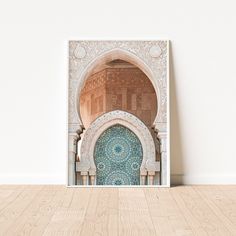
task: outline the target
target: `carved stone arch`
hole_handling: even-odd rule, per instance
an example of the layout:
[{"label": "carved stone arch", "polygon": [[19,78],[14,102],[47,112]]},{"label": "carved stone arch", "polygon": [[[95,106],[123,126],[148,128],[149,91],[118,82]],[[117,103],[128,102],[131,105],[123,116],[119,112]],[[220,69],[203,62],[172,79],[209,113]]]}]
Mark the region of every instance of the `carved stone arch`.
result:
[{"label": "carved stone arch", "polygon": [[75,105],[74,109],[76,110],[76,112],[77,117],[79,125],[83,125],[80,112],[80,95],[83,88],[87,79],[92,73],[94,68],[101,64],[104,64],[113,60],[120,59],[128,62],[136,66],[142,71],[144,72],[149,79],[153,86],[155,90],[157,101],[157,113],[154,121],[154,125],[159,119],[160,121],[160,111],[163,109],[159,109],[164,104],[162,103],[161,102],[161,90],[159,87],[158,81],[151,69],[142,59],[133,53],[127,50],[119,48],[113,48],[111,49],[106,51],[97,56],[90,61],[84,69],[77,79],[75,97],[77,98],[77,102],[73,105]]},{"label": "carved stone arch", "polygon": [[143,158],[142,163],[140,168],[140,172],[147,171],[159,171],[159,162],[156,162],[156,154],[154,141],[151,134],[149,130],[146,126],[140,119],[133,115],[127,112],[119,110],[115,110],[104,114],[96,119],[90,126],[85,133],[82,141],[80,157],[80,163],[78,163],[77,169],[81,172],[89,172],[96,173],[96,168],[94,158],[94,151],[97,139],[99,138],[102,133],[110,127],[119,124],[131,130],[139,139],[141,143],[143,151]]}]

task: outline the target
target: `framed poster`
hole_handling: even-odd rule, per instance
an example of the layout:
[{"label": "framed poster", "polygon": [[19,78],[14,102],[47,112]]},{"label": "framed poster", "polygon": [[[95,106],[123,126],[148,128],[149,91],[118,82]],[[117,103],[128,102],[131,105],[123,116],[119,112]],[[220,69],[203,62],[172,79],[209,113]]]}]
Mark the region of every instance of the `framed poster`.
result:
[{"label": "framed poster", "polygon": [[156,41],[69,41],[69,106],[68,129],[68,186],[170,186],[169,117],[169,40],[158,40]]}]

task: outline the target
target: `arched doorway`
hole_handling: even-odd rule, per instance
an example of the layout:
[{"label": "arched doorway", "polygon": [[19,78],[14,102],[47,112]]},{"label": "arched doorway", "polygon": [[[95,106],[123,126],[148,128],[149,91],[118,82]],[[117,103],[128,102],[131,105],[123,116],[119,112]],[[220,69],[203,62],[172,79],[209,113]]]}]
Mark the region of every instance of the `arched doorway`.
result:
[{"label": "arched doorway", "polygon": [[[95,120],[86,131],[81,145],[80,160],[76,162],[76,170],[80,178],[81,175],[80,183],[84,185],[94,185],[97,174],[97,169],[94,156],[95,150],[96,145],[98,140],[104,132],[111,132],[109,128],[114,126],[119,125],[126,128],[126,132],[131,131],[130,136],[137,137],[141,145],[142,150],[142,154],[140,170],[140,185],[153,185],[154,176],[156,177],[158,182],[160,170],[160,162],[156,160],[156,154],[154,141],[149,130],[145,124],[139,119],[135,116],[130,113],[118,110],[110,112],[106,113]],[[106,138],[103,143],[108,143]],[[103,147],[101,147],[102,152]]]},{"label": "arched doorway", "polygon": [[129,129],[121,125],[117,124],[104,131],[98,139],[95,146],[94,155],[95,162],[96,168],[96,185],[140,185],[140,169],[142,161],[143,155],[142,146],[140,141],[136,135]]}]

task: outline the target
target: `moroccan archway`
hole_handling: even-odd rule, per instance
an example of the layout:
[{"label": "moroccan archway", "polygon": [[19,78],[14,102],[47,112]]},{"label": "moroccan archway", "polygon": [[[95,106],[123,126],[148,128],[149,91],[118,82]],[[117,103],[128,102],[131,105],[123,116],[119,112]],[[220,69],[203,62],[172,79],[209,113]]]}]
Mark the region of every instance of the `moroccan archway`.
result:
[{"label": "moroccan archway", "polygon": [[[92,74],[94,69],[101,63],[103,64],[118,59],[126,61],[134,65],[144,72],[151,81],[156,93],[158,107],[156,117],[153,123],[153,127],[160,142],[161,165],[160,182],[161,186],[170,186],[169,152],[168,137],[167,132],[169,128],[168,123],[169,122],[168,111],[169,62],[169,45],[168,40],[144,41],[81,41],[73,40],[69,42],[69,98],[68,102],[69,106],[68,125],[69,140],[68,151],[68,184],[71,185],[77,184],[76,179],[78,176],[82,177],[83,184],[86,184],[89,170],[90,180],[92,175],[93,170],[90,165],[90,156],[88,146],[81,156],[78,152],[78,143],[81,138],[81,133],[83,133],[84,127],[81,119],[79,101],[82,89],[88,77]],[[142,166],[144,170],[150,172],[149,176],[153,170],[160,168],[159,163],[155,162],[155,148],[147,150],[148,156],[146,154],[146,162],[143,161]],[[130,125],[121,118],[118,118],[113,121],[109,120],[110,125],[121,122],[125,122],[124,125]],[[136,121],[140,124],[133,128],[137,133],[141,132],[137,126],[142,126],[140,121]],[[86,133],[93,132],[88,129],[82,139],[86,136]],[[76,162],[79,154],[81,162]],[[151,146],[148,144],[147,149]],[[151,155],[149,152],[153,152]],[[153,142],[152,139],[151,147]],[[132,121],[130,124],[132,126]]]},{"label": "moroccan archway", "polygon": [[74,103],[74,108],[76,111],[76,118],[79,124],[83,126],[83,124],[80,113],[80,98],[81,92],[84,86],[87,79],[92,73],[94,69],[95,68],[100,65],[105,64],[113,60],[120,59],[128,62],[136,66],[147,75],[153,86],[154,87],[157,99],[157,112],[156,117],[154,121],[154,125],[158,120],[161,120],[161,114],[163,103],[161,103],[161,91],[158,80],[155,77],[151,69],[142,59],[131,52],[130,51],[119,48],[113,48],[113,49],[105,51],[90,61],[88,64],[81,73],[76,80],[76,91],[74,96],[77,97],[75,105]]},{"label": "moroccan archway", "polygon": [[80,157],[80,162],[77,163],[77,171],[85,173],[88,172],[93,175],[96,173],[96,166],[94,160],[94,151],[95,145],[98,139],[102,133],[110,127],[119,124],[129,129],[137,136],[140,141],[142,145],[143,153],[143,158],[142,163],[140,169],[141,174],[145,172],[150,171],[154,172],[160,170],[160,163],[156,161],[156,156],[155,145],[151,134],[149,130],[142,121],[135,116],[127,112],[117,110],[115,111],[109,112],[97,118],[90,126],[85,133],[84,137],[82,141]]}]

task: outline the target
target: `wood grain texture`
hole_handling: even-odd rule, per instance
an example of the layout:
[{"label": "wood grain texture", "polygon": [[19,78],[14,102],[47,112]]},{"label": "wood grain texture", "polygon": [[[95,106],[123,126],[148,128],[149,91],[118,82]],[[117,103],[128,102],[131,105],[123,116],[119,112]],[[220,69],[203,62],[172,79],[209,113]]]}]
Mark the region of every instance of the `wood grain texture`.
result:
[{"label": "wood grain texture", "polygon": [[81,235],[85,236],[96,235],[115,236],[138,235],[146,236],[159,235],[200,235],[218,235],[222,236],[229,235],[236,235],[236,186],[182,186],[170,188],[67,188],[63,186],[48,185],[46,186],[12,186],[2,185],[0,188],[0,236],[29,235],[37,236],[40,235]]}]

